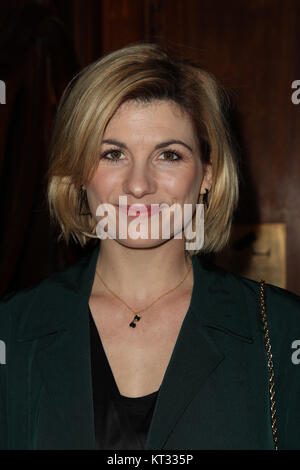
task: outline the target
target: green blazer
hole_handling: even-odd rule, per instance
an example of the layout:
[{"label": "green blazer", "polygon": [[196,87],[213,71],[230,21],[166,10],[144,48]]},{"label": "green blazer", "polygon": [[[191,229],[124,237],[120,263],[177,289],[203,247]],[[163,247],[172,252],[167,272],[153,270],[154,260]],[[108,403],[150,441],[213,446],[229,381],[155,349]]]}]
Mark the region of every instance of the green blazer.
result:
[{"label": "green blazer", "polygon": [[[205,268],[199,256],[193,255],[194,283],[190,305],[185,317],[159,392],[146,443],[146,449],[194,450],[201,449],[273,449],[267,362],[263,328],[260,315],[259,283],[230,273],[218,267]],[[0,366],[0,449],[95,449],[88,305],[100,243],[90,253],[67,269],[52,275],[35,286],[3,297],[0,304],[0,347],[2,362]],[[286,290],[266,284],[266,310],[274,364],[278,449],[300,449],[300,356],[295,348],[295,341],[300,340],[300,297]]]}]

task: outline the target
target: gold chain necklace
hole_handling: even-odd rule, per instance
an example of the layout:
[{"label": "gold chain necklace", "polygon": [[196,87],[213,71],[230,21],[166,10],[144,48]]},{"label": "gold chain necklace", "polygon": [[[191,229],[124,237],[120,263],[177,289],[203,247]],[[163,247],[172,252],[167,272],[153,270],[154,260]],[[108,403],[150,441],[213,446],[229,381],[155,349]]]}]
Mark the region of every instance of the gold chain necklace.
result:
[{"label": "gold chain necklace", "polygon": [[135,328],[136,326],[136,322],[138,322],[141,318],[141,317],[140,313],[148,309],[156,302],[160,299],[176,289],[183,283],[190,271],[192,267],[192,261],[191,264],[186,273],[184,277],[176,287],[171,289],[165,293],[160,296],[153,302],[147,307],[143,309],[139,309],[138,311],[135,311],[123,300],[108,287],[102,278],[96,267],[96,273],[101,280],[104,285],[112,295],[119,299],[123,304],[125,304],[128,309],[131,310],[134,315],[133,319],[129,324],[130,327]]}]

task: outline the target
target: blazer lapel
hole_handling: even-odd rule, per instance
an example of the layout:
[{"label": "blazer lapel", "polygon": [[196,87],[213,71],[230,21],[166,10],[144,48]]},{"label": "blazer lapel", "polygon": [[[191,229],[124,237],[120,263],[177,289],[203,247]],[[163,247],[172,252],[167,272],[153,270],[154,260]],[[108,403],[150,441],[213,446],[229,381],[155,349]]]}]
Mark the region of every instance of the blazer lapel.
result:
[{"label": "blazer lapel", "polygon": [[[32,382],[42,379],[43,388],[39,403],[39,412],[35,428],[37,449],[95,449],[93,404],[90,360],[89,349],[89,326],[87,322],[76,322],[72,328],[54,334],[55,339],[50,346],[40,351],[35,358]],[[87,320],[88,314],[85,308]]]},{"label": "blazer lapel", "polygon": [[146,444],[146,449],[161,449],[166,443],[169,437],[185,409],[207,379],[210,374],[217,368],[222,361],[224,357],[214,344],[206,334],[205,330],[200,327],[198,320],[192,308],[186,316],[174,349],[159,392],[155,409]]},{"label": "blazer lapel", "polygon": [[18,343],[34,343],[36,347],[30,369],[28,405],[30,410],[28,426],[31,442],[28,447],[39,449],[95,449],[95,443],[90,348],[88,305],[99,250],[98,246],[87,256],[63,273],[57,273],[41,284],[33,303],[27,311],[20,316],[20,325],[18,331]]},{"label": "blazer lapel", "polygon": [[[211,329],[216,329],[239,340],[249,343],[253,342],[249,321],[245,311],[247,307],[245,297],[241,289],[241,283],[237,282],[235,277],[230,275],[226,277],[222,270],[211,270],[204,268],[200,256],[193,256],[194,285],[189,308],[184,320],[160,389],[146,443],[146,449],[161,449],[166,446],[169,437],[189,404],[213,372],[220,367],[227,354],[222,350],[222,342],[217,341],[216,337],[210,334]],[[244,316],[240,313],[244,311]]]}]

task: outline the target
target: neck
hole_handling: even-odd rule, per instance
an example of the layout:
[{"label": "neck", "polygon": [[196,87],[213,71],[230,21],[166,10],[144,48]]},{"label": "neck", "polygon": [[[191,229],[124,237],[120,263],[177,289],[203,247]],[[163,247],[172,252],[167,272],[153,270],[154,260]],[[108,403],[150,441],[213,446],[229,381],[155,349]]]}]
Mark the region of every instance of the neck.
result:
[{"label": "neck", "polygon": [[[101,240],[101,245],[97,262],[96,268],[101,277],[109,288],[112,291],[125,301],[134,305],[142,305],[169,290],[175,287],[180,283],[186,274],[191,264],[191,260],[189,255],[184,249],[183,241],[179,239],[173,239],[159,246],[151,248],[130,248],[119,243],[112,239]],[[106,288],[99,277],[95,274],[93,290],[94,295],[109,294]],[[191,287],[193,280],[193,271],[191,268],[186,278],[179,288],[185,289]]]}]

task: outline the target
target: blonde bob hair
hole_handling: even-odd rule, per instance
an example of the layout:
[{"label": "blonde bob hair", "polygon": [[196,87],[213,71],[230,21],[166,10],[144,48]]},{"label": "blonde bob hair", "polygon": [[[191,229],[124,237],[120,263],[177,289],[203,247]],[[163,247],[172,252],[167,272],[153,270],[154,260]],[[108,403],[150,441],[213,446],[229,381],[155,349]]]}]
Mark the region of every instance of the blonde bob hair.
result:
[{"label": "blonde bob hair", "polygon": [[99,160],[99,151],[106,126],[120,105],[129,99],[147,103],[156,100],[170,100],[176,103],[191,116],[197,134],[202,163],[212,163],[212,185],[208,197],[209,207],[205,210],[204,233],[204,243],[201,249],[190,254],[217,252],[222,250],[229,240],[233,214],[238,202],[238,168],[236,155],[229,130],[226,115],[229,103],[228,95],[217,83],[211,74],[203,70],[194,62],[178,58],[174,53],[156,44],[138,42],[122,48],[107,55],[86,67],[73,78],[65,90],[59,102],[51,140],[47,195],[51,217],[57,221],[61,230],[59,238],[64,238],[67,244],[71,237],[83,247],[92,238],[97,238],[96,231],[97,222],[88,214],[89,208],[86,198],[82,208],[80,187],[89,181],[97,167]]}]

